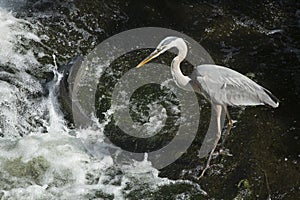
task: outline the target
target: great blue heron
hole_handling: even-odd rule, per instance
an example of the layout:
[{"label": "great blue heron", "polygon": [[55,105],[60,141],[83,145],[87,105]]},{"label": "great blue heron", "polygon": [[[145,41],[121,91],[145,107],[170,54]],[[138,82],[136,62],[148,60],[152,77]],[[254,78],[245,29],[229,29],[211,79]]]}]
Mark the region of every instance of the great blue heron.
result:
[{"label": "great blue heron", "polygon": [[178,55],[173,60],[171,64],[171,71],[173,78],[178,86],[183,89],[188,90],[188,83],[192,86],[196,92],[201,94],[208,99],[209,99],[217,114],[217,125],[218,127],[217,136],[214,142],[214,146],[209,155],[206,166],[203,170],[200,176],[201,178],[209,167],[211,159],[219,140],[221,136],[221,126],[220,121],[222,110],[224,108],[228,120],[227,135],[233,125],[233,121],[230,116],[226,106],[266,105],[269,105],[275,108],[278,107],[279,103],[278,99],[269,91],[256,83],[247,77],[231,69],[225,67],[212,64],[203,64],[196,67],[190,76],[186,76],[181,72],[180,65],[187,55],[188,49],[184,39],[172,36],[171,37],[167,37],[161,41],[155,50],[150,55],[137,65],[137,69],[173,47],[178,48]]}]

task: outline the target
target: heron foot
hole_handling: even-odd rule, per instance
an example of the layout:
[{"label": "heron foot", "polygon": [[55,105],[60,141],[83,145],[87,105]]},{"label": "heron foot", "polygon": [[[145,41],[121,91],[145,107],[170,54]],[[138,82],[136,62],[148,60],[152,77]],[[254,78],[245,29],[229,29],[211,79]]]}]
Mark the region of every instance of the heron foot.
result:
[{"label": "heron foot", "polygon": [[232,157],[233,156],[229,151],[229,149],[225,149],[221,148],[219,151],[219,153],[220,155]]},{"label": "heron foot", "polygon": [[236,120],[232,120],[232,119],[228,121],[228,126],[232,126],[238,121]]}]

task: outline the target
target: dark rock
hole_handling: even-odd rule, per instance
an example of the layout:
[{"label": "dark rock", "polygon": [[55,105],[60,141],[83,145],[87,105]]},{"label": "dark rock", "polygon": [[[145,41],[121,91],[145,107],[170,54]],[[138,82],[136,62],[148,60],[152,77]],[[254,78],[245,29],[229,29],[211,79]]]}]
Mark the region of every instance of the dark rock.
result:
[{"label": "dark rock", "polygon": [[65,118],[68,122],[73,123],[72,108],[72,104],[71,93],[73,89],[74,77],[75,79],[78,70],[83,60],[83,56],[77,56],[70,62],[66,65],[61,68],[60,71],[63,72],[63,77],[61,81],[60,80],[59,92],[58,101],[60,102],[62,111],[63,111]]}]

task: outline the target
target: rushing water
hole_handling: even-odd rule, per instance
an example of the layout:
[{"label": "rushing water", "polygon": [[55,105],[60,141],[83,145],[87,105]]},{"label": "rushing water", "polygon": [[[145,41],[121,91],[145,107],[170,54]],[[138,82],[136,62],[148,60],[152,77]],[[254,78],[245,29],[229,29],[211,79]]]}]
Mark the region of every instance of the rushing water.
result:
[{"label": "rushing water", "polygon": [[[121,166],[115,164],[112,156],[105,151],[105,145],[99,147],[103,152],[100,157],[95,158],[91,156],[79,139],[80,135],[90,134],[94,130],[85,129],[80,131],[77,137],[71,135],[59,107],[57,96],[59,82],[62,76],[57,70],[55,53],[49,55],[41,50],[47,48],[43,38],[48,38],[45,34],[37,35],[40,30],[39,25],[34,25],[28,21],[15,18],[12,13],[2,9],[0,11],[1,41],[1,130],[2,138],[0,142],[1,176],[0,186],[2,199],[92,199],[96,198],[113,199],[123,199],[127,196],[136,197],[145,193],[151,194],[158,190],[165,185],[184,185],[202,195],[206,193],[195,183],[188,181],[174,181],[158,177],[158,171],[152,167],[145,157],[144,161],[128,163]],[[41,74],[51,71],[53,75],[45,74],[43,78],[31,73],[36,69]],[[37,60],[45,58],[51,61],[43,63]],[[50,82],[46,76],[54,77]]]},{"label": "rushing water", "polygon": [[[299,38],[300,15],[299,4],[295,1],[263,1],[251,2],[238,1],[232,2],[214,1],[214,3],[189,1],[176,3],[167,0],[146,2],[140,1],[102,1],[16,0],[10,1],[2,0],[0,4],[0,178],[0,199],[173,199],[266,199],[269,195],[273,199],[297,199],[300,194],[299,153],[299,113],[300,71]],[[213,166],[202,180],[195,180],[206,160],[197,157],[209,118],[209,106],[202,98],[204,123],[200,125],[198,136],[189,149],[179,160],[159,171],[152,167],[145,154],[144,161],[135,161],[122,165],[116,165],[114,156],[108,152],[104,143],[98,147],[99,157],[93,157],[82,143],[80,137],[87,134],[94,135],[94,129],[72,129],[57,99],[59,81],[62,77],[58,69],[76,56],[82,54],[86,54],[106,38],[124,30],[145,26],[159,26],[181,31],[195,39],[205,47],[217,63],[228,66],[250,77],[272,91],[281,101],[280,107],[275,110],[263,107],[254,107],[245,109],[231,108],[232,116],[238,121],[226,145],[233,157],[219,156],[213,160]],[[158,114],[154,112],[142,117],[141,121],[147,121],[150,134],[161,127],[160,122],[166,118],[166,110]],[[128,55],[115,65],[123,66]],[[106,104],[101,107],[101,112],[109,111]],[[147,110],[154,110],[155,105],[147,104]],[[132,112],[139,112],[140,108],[133,105]],[[131,60],[137,63],[144,55]],[[104,133],[97,133],[99,139],[104,138]],[[110,76],[104,82],[110,83]],[[125,64],[126,68],[133,67]]]}]

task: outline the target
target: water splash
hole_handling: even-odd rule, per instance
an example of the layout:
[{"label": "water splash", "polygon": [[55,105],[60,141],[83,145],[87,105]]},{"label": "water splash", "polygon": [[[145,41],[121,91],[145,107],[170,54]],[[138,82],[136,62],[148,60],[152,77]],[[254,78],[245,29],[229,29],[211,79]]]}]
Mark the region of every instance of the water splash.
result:
[{"label": "water splash", "polygon": [[30,23],[24,20],[15,18],[11,13],[0,8],[0,80],[1,90],[0,103],[1,107],[0,114],[0,121],[1,137],[18,137],[28,134],[28,131],[35,131],[44,129],[44,121],[42,116],[45,114],[45,103],[42,96],[41,96],[45,91],[41,84],[41,82],[28,73],[30,70],[39,68],[40,64],[34,55],[34,50],[27,45],[31,42],[40,42],[39,37],[34,33],[34,29],[31,33],[29,29],[33,27]]},{"label": "water splash", "polygon": [[[103,128],[105,124],[99,124],[101,128],[96,131],[92,129],[70,130],[65,124],[57,99],[58,86],[62,76],[57,70],[57,59],[55,55],[48,55],[44,51],[34,52],[38,51],[27,44],[34,41],[44,47],[38,34],[38,28],[24,20],[15,18],[13,14],[1,9],[0,14],[0,106],[0,133],[3,138],[0,139],[0,199],[91,199],[98,198],[125,199],[133,193],[145,193],[150,192],[155,193],[161,186],[172,184],[187,184],[202,192],[198,185],[188,181],[173,181],[166,178],[159,178],[159,173],[146,158],[142,161],[133,161],[122,164],[117,164],[115,156],[108,151],[109,146],[104,140]],[[44,85],[34,76],[30,73],[43,66],[37,59],[45,56],[53,58],[53,62],[45,65],[55,75],[52,81]],[[93,135],[97,135],[98,146],[95,150],[100,156],[96,158],[91,155],[82,142],[81,135]],[[50,93],[44,95],[45,86]],[[75,136],[70,135],[71,131],[76,132]],[[108,112],[107,116],[113,114]]]}]

